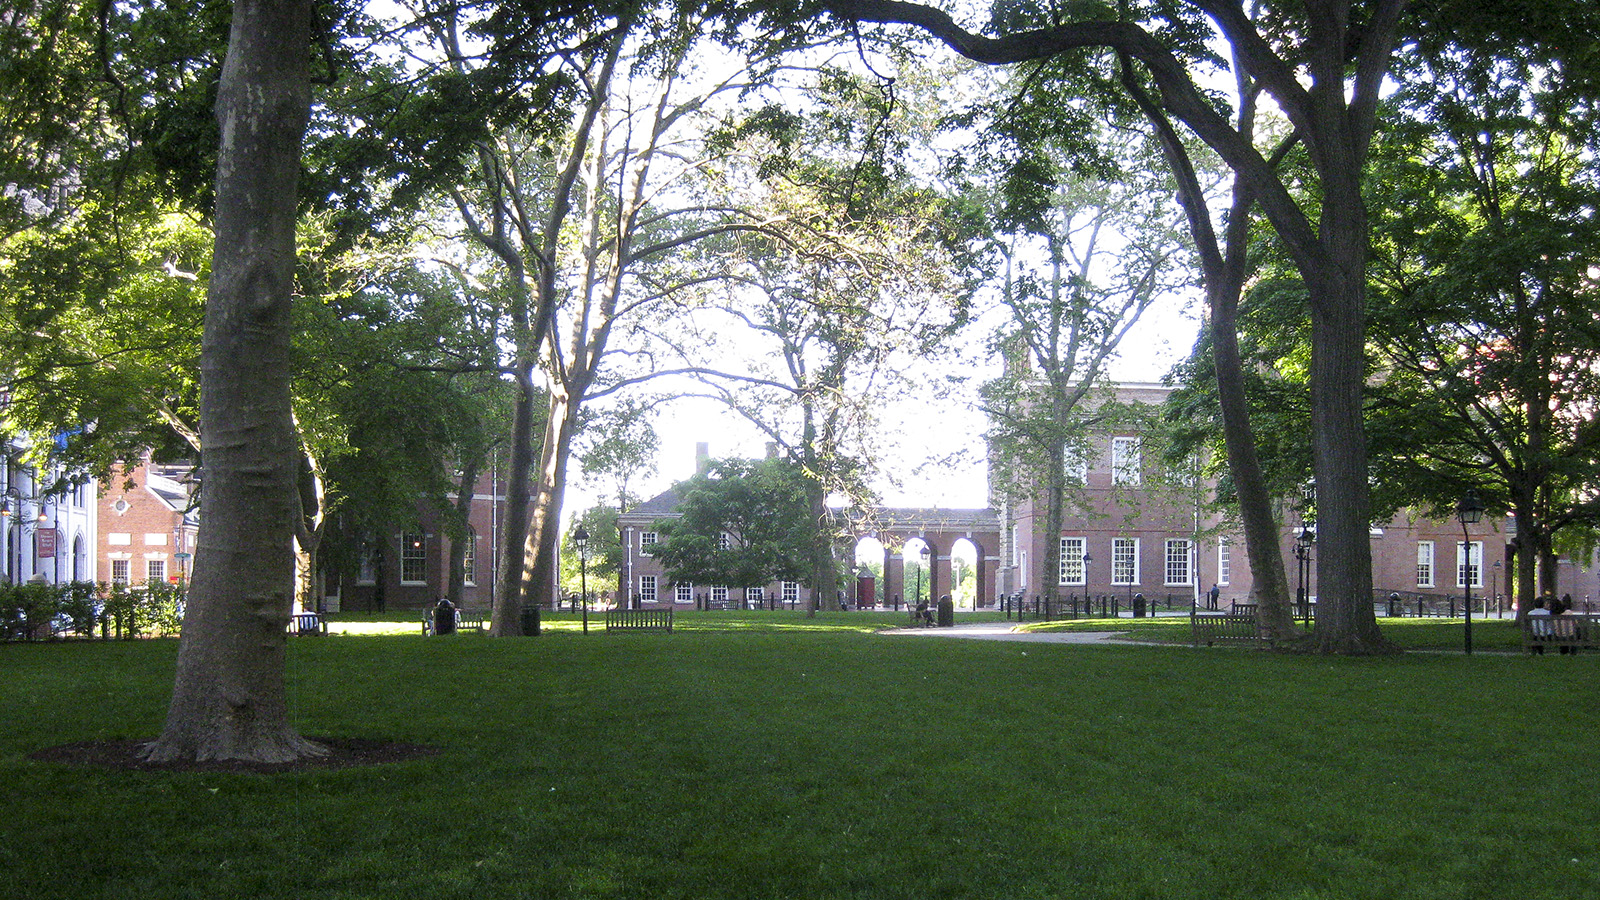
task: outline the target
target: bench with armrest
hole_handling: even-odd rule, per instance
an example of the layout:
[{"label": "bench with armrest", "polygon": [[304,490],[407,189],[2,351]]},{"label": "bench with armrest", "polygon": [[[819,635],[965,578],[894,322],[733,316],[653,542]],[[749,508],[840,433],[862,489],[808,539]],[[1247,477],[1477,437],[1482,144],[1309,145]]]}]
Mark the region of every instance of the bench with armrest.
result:
[{"label": "bench with armrest", "polygon": [[1542,616],[1528,615],[1523,618],[1523,644],[1531,653],[1543,653],[1545,647],[1564,648],[1569,652],[1579,649],[1600,649],[1600,615],[1563,614],[1554,616],[1546,615]]},{"label": "bench with armrest", "polygon": [[[462,608],[455,610],[456,616],[456,631],[470,630],[481,632],[486,631],[490,616],[489,611]],[[429,609],[422,614],[422,631],[425,636],[433,636],[435,632],[434,623],[434,609]]]},{"label": "bench with armrest", "polygon": [[326,635],[328,631],[326,622],[319,613],[307,612],[292,615],[287,628],[288,632],[292,635]]},{"label": "bench with armrest", "polygon": [[659,609],[613,609],[605,611],[605,630],[610,631],[650,631],[671,632],[673,625],[673,608]]},{"label": "bench with armrest", "polygon": [[1191,615],[1192,641],[1197,646],[1203,643],[1209,647],[1217,643],[1244,643],[1258,645],[1271,645],[1270,641],[1262,631],[1257,617],[1253,614],[1228,613],[1220,614],[1196,614]]}]

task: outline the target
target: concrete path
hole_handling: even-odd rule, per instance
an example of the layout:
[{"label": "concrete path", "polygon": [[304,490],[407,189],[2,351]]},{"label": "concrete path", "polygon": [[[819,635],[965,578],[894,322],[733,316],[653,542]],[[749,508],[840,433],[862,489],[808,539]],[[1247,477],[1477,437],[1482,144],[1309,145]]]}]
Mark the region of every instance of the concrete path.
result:
[{"label": "concrete path", "polygon": [[1071,631],[1049,632],[1018,632],[1014,624],[1006,622],[960,624],[948,628],[930,627],[889,629],[878,633],[885,635],[896,635],[974,639],[1039,643],[1087,644],[1096,643],[1123,632],[1110,631],[1102,632],[1083,632]]}]

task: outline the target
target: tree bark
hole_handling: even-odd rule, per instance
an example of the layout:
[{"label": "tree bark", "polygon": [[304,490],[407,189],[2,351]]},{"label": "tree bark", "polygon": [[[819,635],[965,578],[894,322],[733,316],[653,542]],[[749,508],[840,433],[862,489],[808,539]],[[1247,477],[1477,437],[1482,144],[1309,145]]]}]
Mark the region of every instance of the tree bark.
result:
[{"label": "tree bark", "polygon": [[286,628],[294,595],[294,531],[297,449],[290,409],[290,312],[295,256],[296,205],[302,141],[309,113],[308,65],[312,12],[309,0],[237,0],[216,106],[222,137],[219,151],[214,259],[203,336],[201,426],[205,448],[200,534],[178,657],[174,693],[162,735],[143,749],[150,761],[237,759],[273,763],[327,752],[299,736],[288,719],[285,682]]}]

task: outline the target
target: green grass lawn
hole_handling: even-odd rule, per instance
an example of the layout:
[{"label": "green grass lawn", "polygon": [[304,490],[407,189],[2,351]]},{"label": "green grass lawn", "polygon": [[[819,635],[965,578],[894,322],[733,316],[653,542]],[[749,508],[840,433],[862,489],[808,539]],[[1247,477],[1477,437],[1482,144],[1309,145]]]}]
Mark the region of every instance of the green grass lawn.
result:
[{"label": "green grass lawn", "polygon": [[[536,638],[340,636],[291,640],[292,713],[305,734],[409,740],[443,747],[438,757],[360,769],[278,776],[113,772],[33,762],[25,754],[64,741],[154,736],[165,712],[175,641],[0,646],[1,898],[1065,898],[1571,898],[1600,896],[1600,843],[1586,771],[1600,723],[1595,697],[1600,656],[1414,654],[1389,659],[1323,659],[1223,650],[896,639],[860,632],[862,614],[684,617],[676,634],[584,635],[564,627]],[[1516,777],[1537,770],[1570,777],[1535,781]]]}]

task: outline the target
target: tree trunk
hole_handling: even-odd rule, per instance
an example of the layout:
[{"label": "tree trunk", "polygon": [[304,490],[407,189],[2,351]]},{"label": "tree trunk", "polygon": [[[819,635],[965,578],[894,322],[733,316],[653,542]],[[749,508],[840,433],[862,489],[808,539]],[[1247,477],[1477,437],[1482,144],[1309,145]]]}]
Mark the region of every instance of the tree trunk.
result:
[{"label": "tree trunk", "polygon": [[305,0],[237,0],[216,104],[222,139],[219,151],[214,255],[203,337],[201,429],[205,445],[205,482],[201,503],[201,528],[178,656],[174,693],[162,734],[142,751],[149,761],[234,759],[273,763],[327,752],[298,736],[288,719],[285,682],[286,628],[294,593],[293,547],[297,454],[290,404],[290,312],[294,270],[296,209],[301,143],[309,113],[309,57],[311,4]]},{"label": "tree trunk", "polygon": [[521,612],[523,607],[523,547],[528,531],[530,504],[530,475],[533,464],[533,425],[534,393],[529,366],[519,364],[516,376],[519,389],[515,403],[508,467],[505,518],[499,546],[500,562],[493,602],[490,636],[517,636],[522,634]]},{"label": "tree trunk", "polygon": [[465,561],[466,537],[470,531],[470,518],[478,477],[484,461],[483,456],[475,454],[464,462],[459,480],[456,499],[451,512],[455,531],[452,538],[448,564],[446,598],[457,607],[461,607],[465,583],[464,565]]}]

